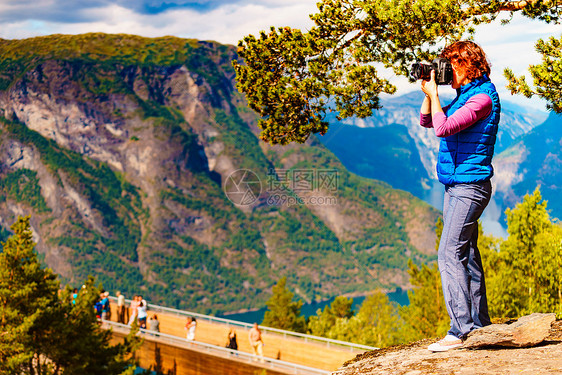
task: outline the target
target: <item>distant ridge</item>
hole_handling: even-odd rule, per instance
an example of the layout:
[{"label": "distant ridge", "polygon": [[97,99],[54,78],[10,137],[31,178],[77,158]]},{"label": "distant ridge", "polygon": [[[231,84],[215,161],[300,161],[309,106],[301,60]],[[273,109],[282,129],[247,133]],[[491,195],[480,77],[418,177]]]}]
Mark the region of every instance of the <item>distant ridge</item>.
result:
[{"label": "distant ridge", "polygon": [[[442,185],[437,181],[435,169],[439,140],[432,132],[419,126],[419,107],[423,97],[423,93],[415,91],[396,97],[387,97],[382,100],[383,108],[366,119],[347,119],[339,122],[333,116],[331,127],[325,136],[318,136],[319,140],[335,154],[349,170],[362,176],[384,181],[396,188],[407,191],[440,209],[442,205]],[[502,152],[506,152],[519,142],[531,142],[535,148],[541,148],[541,141],[546,140],[544,136],[534,140],[525,137],[534,133],[534,129],[540,129],[544,120],[546,124],[559,121],[556,116],[547,118],[548,114],[529,107],[525,107],[502,99],[502,115],[493,164],[496,168],[496,175],[492,181],[497,183],[499,192],[495,196],[495,209],[500,210],[499,214],[489,212],[494,217],[486,218],[490,221],[497,221],[499,225],[505,226],[501,212],[521,199],[526,191],[532,191],[542,180],[538,176],[528,175],[525,184],[511,192],[504,189],[502,169],[505,169]],[[540,171],[543,166],[544,158],[540,161],[536,160],[529,170]],[[443,106],[451,101],[453,96],[444,95],[441,99]],[[562,218],[562,211],[556,204],[552,211]],[[546,192],[550,199],[558,200],[558,197]],[[558,133],[554,130],[550,139],[554,139]],[[542,150],[549,150],[551,146],[545,146]],[[517,173],[508,168],[511,173]]]},{"label": "distant ridge", "polygon": [[[9,235],[8,227],[18,215],[30,215],[40,257],[71,285],[79,287],[88,275],[94,275],[105,289],[127,295],[141,294],[154,303],[209,313],[264,307],[272,286],[282,276],[288,276],[288,286],[305,302],[353,292],[367,293],[379,288],[408,287],[407,259],[420,263],[434,259],[434,224],[439,212],[408,193],[390,188],[389,184],[357,176],[346,169],[335,155],[313,137],[306,144],[272,148],[257,139],[256,114],[249,110],[243,97],[235,89],[231,61],[237,58],[235,47],[175,37],[147,38],[132,35],[95,33],[78,35],[57,35],[19,40],[0,40],[0,219],[2,240]],[[251,171],[259,180],[261,191],[251,190],[249,181],[240,181],[236,171]],[[240,205],[230,200],[246,192],[247,204]]]}]

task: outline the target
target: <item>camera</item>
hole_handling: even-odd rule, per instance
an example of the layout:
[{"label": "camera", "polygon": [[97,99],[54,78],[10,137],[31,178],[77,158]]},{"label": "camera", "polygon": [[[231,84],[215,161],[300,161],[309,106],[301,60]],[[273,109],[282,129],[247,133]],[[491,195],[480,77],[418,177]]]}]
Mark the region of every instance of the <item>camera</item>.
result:
[{"label": "camera", "polygon": [[431,64],[424,64],[419,62],[413,63],[411,69],[410,74],[413,79],[416,80],[420,79],[428,81],[430,80],[430,74],[431,70],[435,70],[435,82],[439,85],[447,85],[452,83],[453,75],[453,71],[451,63],[447,59],[443,58],[435,58]]}]

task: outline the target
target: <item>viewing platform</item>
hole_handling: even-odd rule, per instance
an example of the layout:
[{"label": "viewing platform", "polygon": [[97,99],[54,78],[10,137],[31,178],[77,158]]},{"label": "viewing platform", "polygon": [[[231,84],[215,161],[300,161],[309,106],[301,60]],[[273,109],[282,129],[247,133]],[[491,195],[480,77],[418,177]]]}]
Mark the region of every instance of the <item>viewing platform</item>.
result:
[{"label": "viewing platform", "polygon": [[[160,323],[160,333],[142,329],[140,333],[144,339],[144,344],[137,354],[141,367],[166,374],[183,375],[204,375],[289,374],[324,375],[332,372],[357,355],[377,348],[261,326],[264,357],[260,358],[252,353],[248,337],[251,324],[192,312],[168,308],[148,303],[148,317],[156,314]],[[114,340],[120,340],[129,332],[129,326],[116,323],[117,313],[116,299],[111,297],[111,321],[105,321],[103,327],[113,329]],[[196,317],[197,327],[194,341],[186,340],[185,322],[188,316]],[[238,346],[238,351],[225,348],[230,328],[236,329]],[[127,307],[131,303],[127,300]]]}]

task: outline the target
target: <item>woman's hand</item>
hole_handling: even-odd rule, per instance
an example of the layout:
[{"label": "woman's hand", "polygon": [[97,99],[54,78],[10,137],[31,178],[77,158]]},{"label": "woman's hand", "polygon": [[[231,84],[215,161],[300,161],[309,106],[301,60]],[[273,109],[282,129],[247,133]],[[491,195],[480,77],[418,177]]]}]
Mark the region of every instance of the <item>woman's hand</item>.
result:
[{"label": "woman's hand", "polygon": [[433,101],[433,100],[437,99],[438,95],[438,91],[436,82],[435,81],[435,71],[431,69],[430,76],[430,80],[428,81],[422,80],[421,84],[421,88],[424,93],[425,93],[427,97]]},{"label": "woman's hand", "polygon": [[428,81],[423,80],[421,84],[421,90],[425,93],[426,97],[425,97],[420,110],[421,114],[429,114],[434,115],[438,112],[443,112],[440,102],[438,94],[438,90],[437,85],[435,81],[435,73],[433,69],[430,73],[430,80]]}]

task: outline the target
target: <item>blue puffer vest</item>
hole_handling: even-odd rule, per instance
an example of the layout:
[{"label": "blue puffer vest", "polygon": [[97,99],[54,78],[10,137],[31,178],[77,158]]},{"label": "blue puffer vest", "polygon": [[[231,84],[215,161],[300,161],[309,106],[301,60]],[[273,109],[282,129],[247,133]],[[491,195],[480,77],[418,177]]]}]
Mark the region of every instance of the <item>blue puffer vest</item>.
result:
[{"label": "blue puffer vest", "polygon": [[437,165],[438,180],[445,185],[452,185],[460,183],[472,183],[485,181],[491,178],[493,174],[492,160],[500,116],[501,108],[499,98],[494,85],[486,75],[457,89],[457,96],[450,105],[445,114],[449,117],[472,97],[477,94],[484,93],[489,95],[492,101],[492,109],[490,115],[460,132],[441,139]]}]

